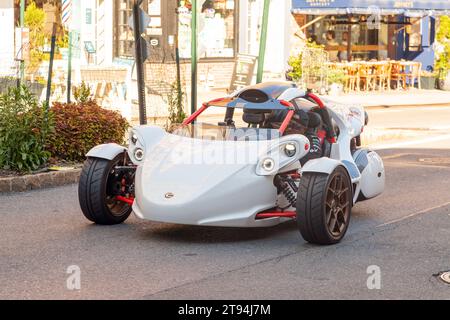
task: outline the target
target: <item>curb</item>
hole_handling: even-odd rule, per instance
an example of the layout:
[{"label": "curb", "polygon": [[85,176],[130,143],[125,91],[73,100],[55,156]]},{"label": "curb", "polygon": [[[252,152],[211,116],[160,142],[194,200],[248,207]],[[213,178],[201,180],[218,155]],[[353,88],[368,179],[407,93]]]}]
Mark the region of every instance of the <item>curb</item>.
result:
[{"label": "curb", "polygon": [[80,177],[81,169],[71,169],[69,170],[49,172],[32,175],[19,176],[0,178],[0,193],[19,192],[23,192],[32,190],[36,190],[60,186],[77,183]]},{"label": "curb", "polygon": [[369,109],[367,110],[373,109],[371,110],[378,109],[384,109],[405,108],[412,108],[433,107],[449,107],[450,105],[450,101],[447,103],[440,103],[420,104],[407,104],[379,105],[369,105],[365,106],[363,105],[366,110]]}]

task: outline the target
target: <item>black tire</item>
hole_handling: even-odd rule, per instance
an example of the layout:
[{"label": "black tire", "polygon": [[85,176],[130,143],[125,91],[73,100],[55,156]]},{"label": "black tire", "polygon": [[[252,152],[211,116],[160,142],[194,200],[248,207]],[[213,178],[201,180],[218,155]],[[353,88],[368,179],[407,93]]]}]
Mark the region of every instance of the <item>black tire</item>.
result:
[{"label": "black tire", "polygon": [[[321,173],[304,173],[301,179],[298,193],[297,206],[297,219],[299,230],[303,238],[308,242],[321,245],[329,245],[339,243],[345,235],[349,225],[352,205],[353,204],[352,197],[353,193],[352,188],[351,181],[345,168],[339,165],[330,175]],[[334,193],[335,188],[340,190]]]},{"label": "black tire", "polygon": [[128,218],[132,210],[131,206],[125,203],[117,201],[112,197],[108,196],[108,182],[111,176],[111,172],[116,165],[123,161],[125,155],[121,154],[111,161],[98,158],[89,158],[85,161],[83,169],[81,173],[78,192],[79,196],[79,202],[84,216],[89,220],[97,224],[104,225],[113,225],[122,223]]}]

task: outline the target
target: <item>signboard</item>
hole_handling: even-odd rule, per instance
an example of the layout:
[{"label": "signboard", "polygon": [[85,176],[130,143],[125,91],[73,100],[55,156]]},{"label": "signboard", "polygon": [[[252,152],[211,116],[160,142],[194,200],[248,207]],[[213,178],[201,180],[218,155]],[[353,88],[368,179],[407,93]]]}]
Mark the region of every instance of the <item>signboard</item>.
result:
[{"label": "signboard", "polygon": [[95,47],[94,46],[92,42],[90,41],[85,41],[84,43],[86,52],[89,54],[92,54],[96,53]]},{"label": "signboard", "polygon": [[446,0],[386,0],[382,1],[378,0],[292,0],[292,9],[316,9],[345,8],[366,8],[372,6],[376,6],[382,9],[412,9],[435,10],[443,10],[450,9],[450,1]]},{"label": "signboard", "polygon": [[[139,13],[140,17],[139,20],[140,24],[140,28],[139,32],[140,34],[144,34],[152,19],[151,18],[143,9],[139,8]],[[128,25],[133,31],[134,29],[134,20],[133,15],[131,15],[128,20]]]},{"label": "signboard", "polygon": [[92,9],[90,8],[86,8],[85,19],[85,24],[90,25],[92,24]]},{"label": "signboard", "polygon": [[255,69],[257,58],[256,56],[246,55],[242,54],[238,54],[236,60],[229,90],[229,92],[233,92],[247,86],[251,84],[253,77]]}]

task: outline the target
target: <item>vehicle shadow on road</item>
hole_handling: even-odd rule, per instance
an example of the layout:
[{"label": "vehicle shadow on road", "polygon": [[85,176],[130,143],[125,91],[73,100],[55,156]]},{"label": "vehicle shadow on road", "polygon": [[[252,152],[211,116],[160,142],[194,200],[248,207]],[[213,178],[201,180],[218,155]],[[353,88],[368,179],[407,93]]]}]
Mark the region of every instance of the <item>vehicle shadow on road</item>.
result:
[{"label": "vehicle shadow on road", "polygon": [[195,243],[226,243],[252,241],[279,237],[290,233],[297,232],[297,226],[295,221],[290,221],[277,226],[268,228],[235,228],[213,227],[192,226],[168,224],[145,223],[145,227],[138,228],[139,237],[144,240],[161,240],[170,242]]}]

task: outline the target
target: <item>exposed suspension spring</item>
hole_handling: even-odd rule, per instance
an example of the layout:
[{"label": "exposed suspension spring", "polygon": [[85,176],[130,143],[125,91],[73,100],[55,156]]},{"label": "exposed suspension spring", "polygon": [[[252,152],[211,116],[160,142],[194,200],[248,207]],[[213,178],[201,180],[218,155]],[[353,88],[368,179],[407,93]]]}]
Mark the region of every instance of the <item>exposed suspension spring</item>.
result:
[{"label": "exposed suspension spring", "polygon": [[275,185],[277,186],[279,193],[282,193],[292,207],[296,206],[298,188],[295,182],[295,179],[289,176],[285,176],[279,175],[275,180]]},{"label": "exposed suspension spring", "polygon": [[283,195],[284,195],[291,205],[293,207],[295,207],[296,206],[297,196],[294,192],[289,184],[287,183],[285,187],[282,191]]}]

